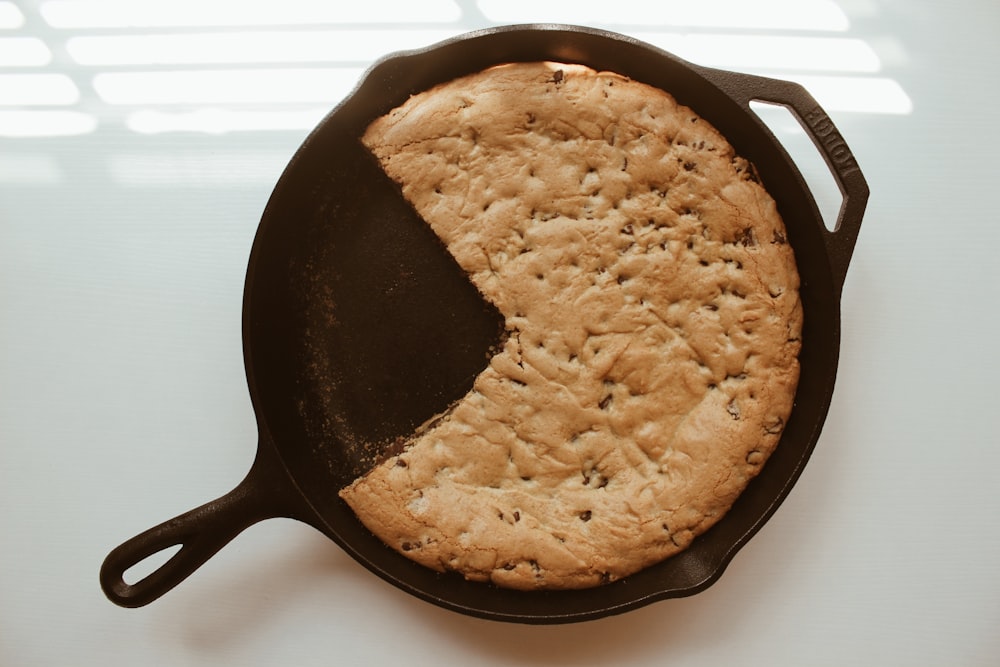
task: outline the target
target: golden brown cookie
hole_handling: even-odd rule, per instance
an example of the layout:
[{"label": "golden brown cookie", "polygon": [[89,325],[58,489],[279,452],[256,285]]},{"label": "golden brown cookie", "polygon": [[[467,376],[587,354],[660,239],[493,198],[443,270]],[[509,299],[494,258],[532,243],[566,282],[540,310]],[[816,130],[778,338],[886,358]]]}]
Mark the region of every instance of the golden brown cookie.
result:
[{"label": "golden brown cookie", "polygon": [[770,456],[791,410],[797,380],[802,316],[794,258],[774,202],[747,163],[712,126],[663,91],[612,73],[557,62],[501,65],[420,93],[368,127],[364,142],[484,296],[504,314],[509,337],[467,394],[431,426],[414,435],[401,452],[340,492],[364,524],[390,546],[426,566],[513,588],[580,588],[618,579],[678,552],[721,518]]}]

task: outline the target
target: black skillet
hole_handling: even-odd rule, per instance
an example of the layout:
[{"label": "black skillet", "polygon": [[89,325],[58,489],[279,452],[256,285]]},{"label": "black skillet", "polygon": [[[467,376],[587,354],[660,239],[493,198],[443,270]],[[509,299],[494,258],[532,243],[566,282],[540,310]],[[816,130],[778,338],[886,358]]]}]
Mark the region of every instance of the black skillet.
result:
[{"label": "black skillet", "polygon": [[[619,613],[661,599],[694,594],[713,584],[736,553],[775,511],[800,474],[817,441],[831,401],[838,360],[841,291],[869,192],[854,158],[827,115],[800,85],[701,67],[621,35],[577,27],[540,25],[503,27],[471,33],[422,50],[390,56],[373,66],[355,92],[320,123],[291,160],[265,208],[250,257],[244,297],[243,340],[248,384],[259,427],[258,455],[247,476],[231,493],[144,532],[110,552],[99,575],[106,595],[126,608],[145,605],[172,589],[245,528],[262,519],[288,516],[316,527],[377,575],[413,595],[446,608],[483,618],[532,623],[574,622]],[[368,123],[419,90],[498,63],[536,60],[575,62],[620,73],[665,89],[716,126],[755,167],[782,212],[801,275],[805,317],[800,380],[794,408],[777,451],[724,519],[681,554],[621,581],[582,591],[518,592],[435,573],[400,556],[371,535],[338,497],[338,492],[418,425],[464,394],[503,334],[502,318],[481,298],[423,222],[418,219],[357,140]],[[828,231],[805,182],[785,151],[748,105],[754,99],[786,106],[796,115],[825,158],[844,196],[835,231]],[[124,583],[125,571],[156,553],[181,545],[177,553],[136,584]]]}]

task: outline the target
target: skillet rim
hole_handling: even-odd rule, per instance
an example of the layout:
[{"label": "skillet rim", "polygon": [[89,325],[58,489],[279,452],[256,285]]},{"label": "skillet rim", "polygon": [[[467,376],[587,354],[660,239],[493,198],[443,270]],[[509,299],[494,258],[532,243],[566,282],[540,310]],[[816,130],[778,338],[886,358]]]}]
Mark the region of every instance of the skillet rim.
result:
[{"label": "skillet rim", "polygon": [[[248,385],[261,433],[261,446],[273,446],[287,475],[316,516],[296,516],[328,535],[361,564],[391,584],[428,602],[468,615],[496,620],[532,623],[561,623],[588,620],[631,610],[665,598],[689,596],[705,590],[719,579],[734,556],[771,517],[798,479],[818,440],[832,397],[839,348],[840,306],[839,287],[831,276],[828,291],[833,295],[826,312],[831,324],[826,377],[821,403],[813,405],[816,415],[791,472],[758,518],[735,538],[707,572],[692,578],[692,583],[682,588],[635,587],[622,597],[604,602],[578,604],[580,597],[594,597],[593,591],[603,592],[615,586],[621,589],[638,578],[634,575],[604,587],[574,591],[545,592],[541,594],[517,592],[522,602],[500,607],[462,602],[460,598],[471,599],[467,590],[471,585],[478,594],[510,598],[508,592],[491,585],[452,580],[452,575],[414,576],[398,569],[390,571],[373,557],[369,546],[360,546],[343,532],[343,527],[331,524],[326,513],[311,500],[309,490],[298,483],[298,476],[282,452],[282,446],[274,437],[264,406],[259,403],[260,388],[255,370],[255,351],[251,333],[254,314],[254,280],[261,249],[260,238],[286,180],[317,140],[323,130],[354,107],[359,97],[391,69],[407,64],[417,65],[456,45],[468,45],[486,40],[525,34],[589,39],[639,50],[684,71],[726,96],[712,76],[743,75],[698,66],[632,37],[599,29],[559,24],[526,24],[486,28],[468,32],[425,47],[388,54],[371,66],[344,100],[326,115],[307,136],[286,167],[264,211],[251,252],[244,296],[244,354]],[[804,215],[822,226],[823,222],[809,190],[790,157],[758,117],[746,111],[798,179],[795,184],[811,205]],[[554,604],[556,611],[535,612],[529,602],[560,597],[575,600],[569,605]],[[826,266],[830,265],[829,248],[824,247]],[[454,590],[464,590],[463,595],[455,596]],[[685,103],[702,113],[695,105],[681,99]],[[793,415],[800,412],[797,400]],[[412,563],[392,551],[393,556]],[[535,59],[555,59],[548,55]],[[594,61],[574,58],[578,62]],[[396,103],[386,102],[389,109]],[[511,60],[496,60],[495,64]]]}]

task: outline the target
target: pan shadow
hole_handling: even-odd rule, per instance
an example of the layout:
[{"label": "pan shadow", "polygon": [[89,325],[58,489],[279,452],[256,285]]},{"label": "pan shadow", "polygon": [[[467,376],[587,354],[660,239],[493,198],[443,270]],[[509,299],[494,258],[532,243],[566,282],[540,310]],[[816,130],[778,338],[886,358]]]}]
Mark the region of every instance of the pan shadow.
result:
[{"label": "pan shadow", "polygon": [[157,603],[170,618],[162,622],[178,627],[178,634],[193,651],[206,654],[224,654],[251,641],[254,636],[281,624],[281,617],[300,606],[314,590],[337,585],[346,572],[356,566],[349,556],[312,528],[293,521],[271,521],[252,527],[201,568],[216,570],[209,578],[200,580],[197,572],[186,586],[197,589],[187,595],[169,594]]},{"label": "pan shadow", "polygon": [[[447,646],[450,653],[479,659],[485,664],[512,664],[546,666],[659,662],[665,656],[680,660],[711,652],[721,636],[737,639],[758,614],[758,608],[776,595],[792,595],[795,568],[781,567],[801,560],[811,537],[801,535],[827,509],[838,488],[837,471],[851,454],[836,441],[844,439],[842,429],[832,428],[821,454],[822,469],[808,476],[808,493],[793,493],[787,505],[733,561],[717,583],[695,596],[656,602],[623,614],[580,623],[553,625],[528,625],[491,621],[465,616],[425,602],[392,587],[366,571],[319,532],[292,521],[272,521],[250,529],[204,567],[215,571],[199,582],[197,573],[189,585],[196,590],[186,595],[168,595],[155,606],[163,624],[178,628],[178,636],[194,652],[222,657],[284,626],[292,619],[308,615],[310,626],[297,626],[297,632],[311,632],[313,627],[325,629],[323,637],[343,619],[379,611],[378,628],[398,628],[400,637],[420,637],[419,645],[409,645],[409,651],[428,652]],[[359,601],[369,600],[368,609],[359,608]],[[300,640],[324,642],[312,636]]]},{"label": "pan shadow", "polygon": [[662,601],[622,614],[585,622],[559,625],[520,625],[492,622],[452,615],[426,619],[424,630],[432,636],[436,634],[445,642],[463,644],[469,652],[491,657],[499,663],[546,666],[605,664],[646,664],[664,657],[691,655],[718,640],[719,628],[735,629],[748,614],[752,601],[741,597],[739,604],[728,604],[732,591],[725,592],[723,584],[692,597]]},{"label": "pan shadow", "polygon": [[[156,605],[163,625],[176,627],[179,638],[195,653],[222,657],[308,613],[317,627],[335,628],[338,619],[371,612],[357,609],[358,600],[372,600],[372,607],[389,612],[377,621],[380,628],[399,627],[407,637],[421,637],[419,653],[448,645],[449,651],[481,659],[486,664],[513,664],[546,666],[643,663],[659,656],[692,656],[710,650],[721,634],[739,637],[742,625],[755,616],[755,603],[782,589],[782,577],[769,562],[778,548],[773,544],[757,549],[752,545],[739,554],[717,584],[692,597],[660,601],[626,613],[580,623],[553,625],[526,625],[473,618],[434,606],[389,586],[365,570],[323,536],[304,526],[293,526],[306,535],[284,526],[228,546],[234,553],[227,557],[219,554],[207,581],[191,581],[195,590],[187,595],[168,595]],[[781,549],[781,558],[794,560],[796,549]],[[284,540],[286,546],[261,548],[255,541],[272,545]],[[304,636],[303,642],[326,641]],[[299,625],[298,631],[312,632]]]},{"label": "pan shadow", "polygon": [[[695,597],[659,602],[627,613],[580,623],[553,625],[528,625],[490,621],[466,616],[434,606],[393,588],[367,572],[317,532],[315,539],[278,530],[279,537],[289,536],[287,549],[273,550],[262,562],[251,539],[232,556],[220,559],[215,573],[192,594],[167,596],[158,612],[170,616],[163,621],[178,628],[178,637],[195,653],[222,658],[281,628],[292,619],[308,615],[315,627],[336,628],[337,620],[353,613],[371,614],[357,607],[359,598],[372,600],[372,607],[389,612],[378,620],[379,628],[400,627],[404,636],[422,638],[419,646],[408,649],[428,653],[446,645],[450,653],[491,664],[512,664],[545,666],[640,663],[662,655],[692,655],[717,642],[720,627],[736,633],[743,619],[753,615],[753,599],[774,581],[748,585],[739,570],[754,567],[753,559],[731,565],[731,576]],[[255,538],[274,544],[274,533]],[[310,636],[301,641],[323,643],[328,640]],[[247,554],[245,564],[241,564],[241,551]],[[299,625],[297,631],[313,632]]]}]

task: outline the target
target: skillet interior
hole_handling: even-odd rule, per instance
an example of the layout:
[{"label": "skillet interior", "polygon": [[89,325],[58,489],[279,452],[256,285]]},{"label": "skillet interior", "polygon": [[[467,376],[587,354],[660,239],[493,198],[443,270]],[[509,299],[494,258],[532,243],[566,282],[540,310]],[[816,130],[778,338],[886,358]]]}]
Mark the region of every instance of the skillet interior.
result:
[{"label": "skillet interior", "polygon": [[[617,613],[657,599],[694,594],[714,582],[734,554],[782,502],[813,449],[831,399],[839,344],[839,284],[831,270],[820,214],[797,169],[760,121],[713,83],[713,73],[617,35],[583,29],[536,26],[483,31],[424,51],[387,58],[371,70],[360,88],[310,135],[283,174],[263,215],[251,256],[244,302],[244,348],[250,388],[261,429],[262,447],[272,442],[294,482],[317,515],[306,518],[368,568],[399,587],[436,604],[476,616],[524,622],[566,622]],[[369,121],[430,86],[502,62],[549,59],[573,62],[615,71],[665,89],[717,127],[755,165],[783,215],[800,270],[805,314],[800,383],[793,412],[777,451],[724,519],[681,554],[612,585],[587,590],[529,593],[504,590],[433,573],[390,550],[363,528],[336,492],[364,471],[384,447],[464,394],[502,334],[498,315],[483,302],[357,140]]]}]

